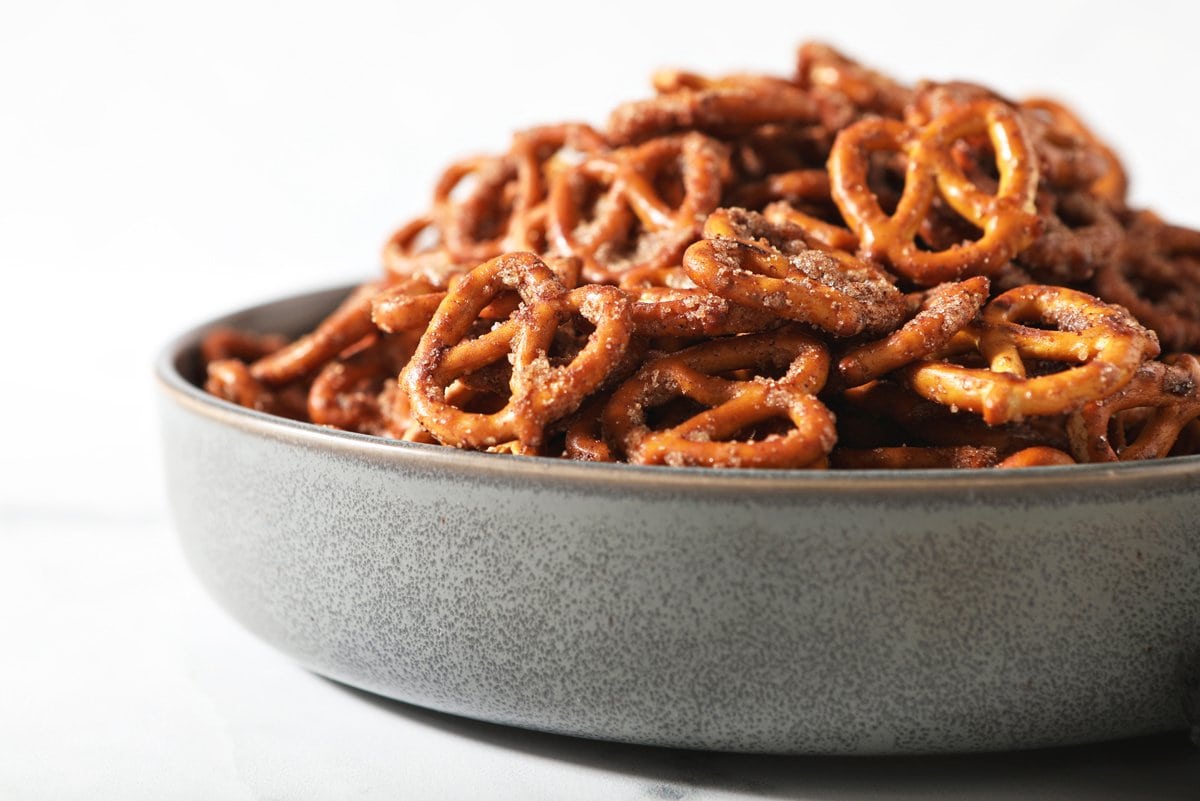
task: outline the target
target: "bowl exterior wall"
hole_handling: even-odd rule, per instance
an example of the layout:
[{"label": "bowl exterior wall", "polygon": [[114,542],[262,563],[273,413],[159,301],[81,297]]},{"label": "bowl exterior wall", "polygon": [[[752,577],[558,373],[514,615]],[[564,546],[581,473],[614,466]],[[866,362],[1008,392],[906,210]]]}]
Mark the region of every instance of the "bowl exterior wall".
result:
[{"label": "bowl exterior wall", "polygon": [[1091,471],[1086,482],[876,481],[850,491],[846,478],[718,482],[695,471],[629,469],[627,479],[613,479],[613,469],[506,457],[490,458],[282,425],[167,386],[162,403],[168,490],[189,563],[214,597],[250,630],[317,673],[396,699],[473,718],[576,735],[640,743],[752,752],[873,753],[989,750],[1082,742],[1183,727],[1183,688],[1200,661],[1200,463],[1153,480]]}]

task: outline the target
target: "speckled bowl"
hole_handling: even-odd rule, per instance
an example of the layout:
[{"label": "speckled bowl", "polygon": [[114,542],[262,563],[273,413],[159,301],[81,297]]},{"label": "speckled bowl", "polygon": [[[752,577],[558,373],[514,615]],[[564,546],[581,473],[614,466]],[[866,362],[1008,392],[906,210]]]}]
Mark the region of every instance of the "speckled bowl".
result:
[{"label": "speckled bowl", "polygon": [[1184,727],[1187,689],[1200,663],[1200,457],[1128,465],[1039,468],[1014,471],[813,472],[648,468],[478,454],[324,430],[235,407],[198,390],[198,340],[214,324],[293,333],[309,328],[347,290],[339,288],[256,307],[189,332],[168,347],[158,363],[169,497],[187,557],[211,595],[248,629],[313,671],[385,696],[469,717],[556,732],[630,742],[751,752],[872,753],[988,750],[1082,742]]}]

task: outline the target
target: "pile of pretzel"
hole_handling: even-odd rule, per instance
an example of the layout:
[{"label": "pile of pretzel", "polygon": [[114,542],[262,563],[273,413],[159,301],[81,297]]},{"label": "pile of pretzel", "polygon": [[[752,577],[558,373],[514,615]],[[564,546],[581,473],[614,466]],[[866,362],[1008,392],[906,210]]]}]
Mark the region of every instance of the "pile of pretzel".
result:
[{"label": "pile of pretzel", "polygon": [[244,406],[351,431],[475,450],[645,464],[789,468],[999,467],[1143,459],[1200,451],[1200,234],[1126,205],[1126,177],[1118,158],[1067,109],[1049,100],[1011,101],[975,84],[924,82],[905,87],[822,44],[808,43],[791,78],[741,74],[715,78],[674,71],[654,75],[655,96],[617,107],[602,131],[583,124],[552,125],[518,132],[508,152],[453,163],[437,183],[430,210],[397,230],[384,249],[384,276],[359,288],[313,331],[295,340],[234,331],[215,331],[203,344],[209,392]]}]

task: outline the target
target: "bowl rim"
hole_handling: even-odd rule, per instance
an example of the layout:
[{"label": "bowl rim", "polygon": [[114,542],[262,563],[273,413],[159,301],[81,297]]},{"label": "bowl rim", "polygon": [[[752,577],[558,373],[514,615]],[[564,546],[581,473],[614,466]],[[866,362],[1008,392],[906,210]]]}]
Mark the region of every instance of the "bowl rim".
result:
[{"label": "bowl rim", "polygon": [[349,432],[285,418],[243,407],[206,392],[182,375],[177,364],[183,355],[197,348],[202,337],[211,330],[233,324],[236,319],[350,290],[358,284],[343,284],[301,292],[237,309],[188,328],[161,348],[153,366],[158,390],[181,408],[254,436],[372,459],[377,463],[429,468],[497,477],[552,479],[566,483],[644,485],[693,491],[699,488],[741,491],[832,493],[905,492],[915,490],[1051,489],[1077,485],[1153,484],[1180,479],[1200,480],[1200,454],[1142,461],[1030,467],[1010,470],[983,469],[843,470],[684,467],[579,461],[550,457],[486,453]]}]

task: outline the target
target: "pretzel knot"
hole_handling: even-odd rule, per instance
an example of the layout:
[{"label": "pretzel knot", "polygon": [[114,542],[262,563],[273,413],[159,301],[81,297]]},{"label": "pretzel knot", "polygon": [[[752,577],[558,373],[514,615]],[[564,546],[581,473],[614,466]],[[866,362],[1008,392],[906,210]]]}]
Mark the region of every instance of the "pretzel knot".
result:
[{"label": "pretzel knot", "polygon": [[1162,458],[1169,455],[1184,428],[1200,417],[1200,360],[1188,353],[1163,362],[1148,362],[1140,367],[1132,380],[1120,391],[1106,398],[1089,403],[1068,418],[1068,433],[1073,451],[1079,460],[1093,462]]},{"label": "pretzel knot", "polygon": [[558,252],[583,258],[585,278],[594,282],[606,282],[626,271],[644,266],[663,267],[676,264],[684,249],[696,237],[704,217],[718,205],[729,172],[727,148],[710,138],[694,132],[656,139],[637,146],[620,149],[608,156],[591,158],[556,175],[550,189],[547,228]]},{"label": "pretzel knot", "polygon": [[[979,100],[952,108],[919,130],[895,119],[866,118],[843,130],[835,141],[828,163],[833,199],[859,240],[862,254],[884,262],[914,282],[926,286],[974,275],[994,275],[1035,238],[1038,229],[1034,203],[1038,180],[1037,161],[1018,115],[1006,104],[993,100]],[[938,198],[984,233],[977,241],[955,244],[938,252],[923,249],[917,240],[922,226]],[[1000,177],[996,194],[985,192],[968,179],[952,153],[957,143],[985,134],[989,137]],[[908,158],[904,189],[893,214],[887,214],[869,185],[870,155],[897,151]]]},{"label": "pretzel knot", "polygon": [[[401,379],[407,392],[414,417],[442,443],[463,448],[481,449],[516,440],[527,453],[542,445],[545,426],[572,413],[612,373],[626,351],[632,330],[629,298],[616,287],[590,286],[568,291],[552,270],[532,253],[511,253],[492,259],[468,273],[449,290],[430,323]],[[504,407],[492,413],[467,412],[447,401],[447,389],[459,378],[509,357],[511,361],[510,396]],[[473,340],[469,338],[484,309],[509,289],[519,292],[522,306],[506,321],[497,323]],[[577,316],[582,316],[594,329],[583,346],[570,358],[560,358],[551,353],[558,333]]]},{"label": "pretzel knot", "polygon": [[[823,386],[829,367],[829,354],[818,341],[800,332],[783,331],[715,340],[651,361],[615,391],[603,412],[603,428],[634,463],[726,467],[804,467],[823,462],[836,440],[833,414],[813,396]],[[664,430],[654,430],[649,420],[651,410],[681,398],[707,408]],[[752,371],[749,380],[722,377],[732,371]],[[783,378],[770,378],[763,374],[783,372]]]},{"label": "pretzel knot", "polygon": [[684,255],[683,264],[689,276],[702,288],[746,307],[767,310],[780,317],[807,323],[837,336],[851,336],[864,332],[877,333],[893,329],[904,316],[904,299],[882,270],[842,253],[810,249],[804,241],[802,229],[787,223],[769,223],[762,215],[738,209],[721,209],[711,214],[704,227],[704,239],[692,245]]},{"label": "pretzel knot", "polygon": [[[1066,413],[1116,392],[1132,378],[1140,363],[1159,354],[1157,338],[1137,323],[1123,308],[1108,305],[1084,293],[1060,287],[1029,285],[1010,290],[996,298],[983,310],[981,323],[958,337],[983,356],[989,368],[969,367],[942,361],[923,361],[903,370],[902,375],[918,394],[944,405],[979,413],[990,426],[1032,416]],[[1077,365],[1061,371],[1037,376],[1028,376],[1026,360]],[[1025,322],[1058,328],[1029,327]]]}]

